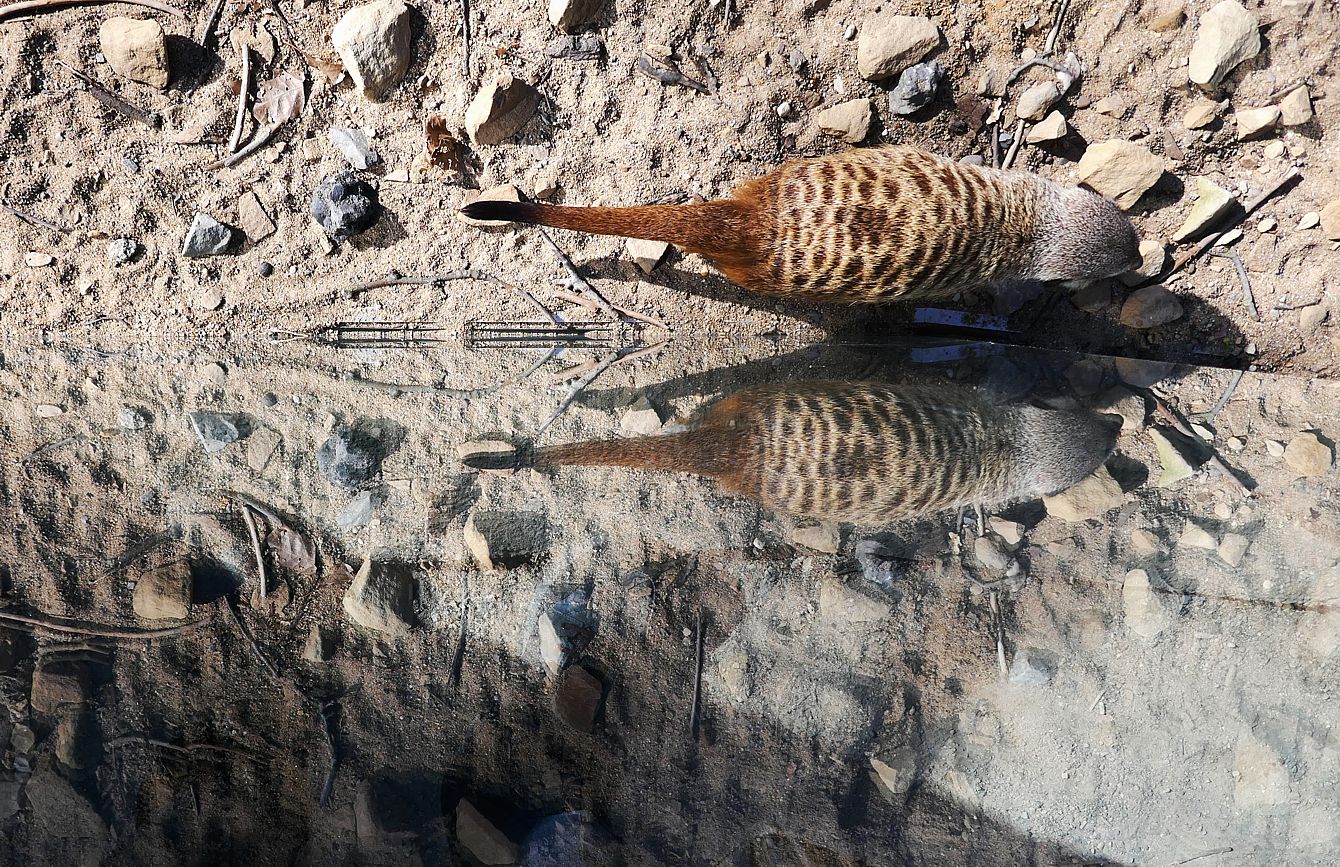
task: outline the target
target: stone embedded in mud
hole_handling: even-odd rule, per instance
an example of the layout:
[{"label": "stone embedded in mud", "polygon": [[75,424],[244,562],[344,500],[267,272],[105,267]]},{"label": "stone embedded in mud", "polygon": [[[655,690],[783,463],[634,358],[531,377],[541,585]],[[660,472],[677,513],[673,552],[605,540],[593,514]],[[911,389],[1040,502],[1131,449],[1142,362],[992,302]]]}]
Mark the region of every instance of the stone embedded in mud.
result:
[{"label": "stone embedded in mud", "polygon": [[310,205],[310,214],[331,238],[341,240],[364,232],[376,223],[381,211],[377,190],[350,171],[344,171],[326,177],[313,193]]},{"label": "stone embedded in mud", "polygon": [[157,88],[165,88],[169,81],[169,62],[165,35],[162,26],[153,20],[117,16],[105,20],[99,28],[99,44],[102,52],[112,70],[128,79]]},{"label": "stone embedded in mud", "polygon": [[150,421],[150,414],[145,410],[139,407],[123,406],[118,410],[117,420],[120,428],[129,431],[137,431],[146,428]]},{"label": "stone embedded in mud", "polygon": [[497,76],[482,88],[468,107],[465,118],[467,132],[476,145],[496,145],[521,130],[539,106],[540,93],[525,82],[505,73]]},{"label": "stone embedded in mud", "polygon": [[945,72],[937,61],[916,64],[903,70],[895,87],[890,91],[888,101],[889,111],[895,115],[907,115],[912,114],[929,104],[933,99]]},{"label": "stone embedded in mud", "polygon": [[367,434],[342,426],[335,430],[317,450],[316,459],[319,471],[332,485],[347,490],[352,490],[369,481],[379,472],[381,463],[381,450],[378,443]]},{"label": "stone embedded in mud", "polygon": [[983,535],[977,537],[974,543],[974,555],[979,566],[991,572],[1004,572],[1009,566],[1013,559],[1001,540],[991,535]]},{"label": "stone embedded in mud", "polygon": [[231,228],[219,222],[209,215],[201,212],[196,212],[183,244],[182,255],[191,258],[201,258],[225,254],[233,242],[233,232]]},{"label": "stone embedded in mud", "polygon": [[1281,109],[1277,106],[1266,106],[1266,107],[1236,110],[1234,116],[1237,126],[1236,138],[1240,141],[1246,141],[1268,132],[1272,132],[1282,119]]},{"label": "stone embedded in mud", "polygon": [[238,201],[238,223],[244,234],[253,242],[257,242],[273,234],[276,229],[274,222],[266,212],[257,195],[252,191],[248,191],[241,196]]},{"label": "stone embedded in mud", "polygon": [[1016,654],[1009,668],[1008,679],[1011,684],[1023,686],[1042,686],[1050,682],[1056,673],[1057,663],[1055,654],[1027,646]]},{"label": "stone embedded in mud", "polygon": [[303,647],[302,658],[310,662],[323,662],[328,661],[333,657],[336,647],[336,641],[335,634],[313,623]]},{"label": "stone embedded in mud", "polygon": [[892,77],[925,57],[941,43],[941,35],[938,27],[931,18],[899,15],[882,15],[865,22],[860,31],[857,49],[857,61],[860,75],[867,80],[876,81]]},{"label": "stone embedded in mud", "polygon": [[1186,112],[1183,118],[1183,126],[1189,130],[1201,129],[1210,125],[1230,103],[1226,100],[1220,101],[1212,100],[1201,96]]},{"label": "stone embedded in mud", "polygon": [[823,554],[835,554],[839,549],[841,536],[839,525],[832,523],[822,523],[794,528],[790,540],[797,545]]},{"label": "stone embedded in mud", "polygon": [[1290,775],[1281,755],[1271,746],[1255,736],[1250,729],[1244,729],[1237,739],[1234,754],[1234,800],[1239,807],[1249,809],[1285,803],[1290,797]]},{"label": "stone embedded in mud", "polygon": [[457,804],[455,829],[457,839],[463,848],[482,865],[511,865],[516,863],[519,855],[517,847],[511,840],[467,800],[463,799]]},{"label": "stone embedded in mud", "polygon": [[1120,487],[1105,466],[1100,466],[1093,474],[1065,491],[1052,496],[1044,497],[1043,501],[1048,513],[1068,522],[1080,522],[1098,517],[1119,506],[1125,501]]},{"label": "stone embedded in mud", "polygon": [[598,712],[603,692],[603,687],[600,681],[583,667],[575,666],[568,669],[563,673],[554,697],[554,706],[557,714],[566,725],[576,731],[583,732],[590,732]]},{"label": "stone embedded in mud", "polygon": [[149,620],[184,619],[189,616],[193,585],[192,575],[188,564],[179,561],[141,575],[136,584],[132,598],[134,612],[138,617]]},{"label": "stone embedded in mud", "polygon": [[412,576],[400,564],[376,562],[370,554],[365,560],[343,597],[342,604],[346,613],[355,624],[391,637],[404,637],[417,622],[413,605],[414,588]]},{"label": "stone embedded in mud", "polygon": [[341,17],[331,32],[331,42],[354,83],[365,98],[374,101],[381,100],[388,90],[404,77],[410,65],[411,23],[410,8],[401,0],[382,0],[352,8]]},{"label": "stone embedded in mud", "polygon": [[385,501],[385,496],[379,492],[369,491],[363,491],[354,497],[336,518],[336,522],[340,529],[348,532],[366,526],[372,519],[375,512]]},{"label": "stone embedded in mud", "polygon": [[59,670],[49,665],[36,667],[32,676],[30,694],[30,703],[33,709],[40,713],[50,714],[62,707],[81,704],[89,697],[90,685],[87,670],[83,668],[70,668],[62,666]]},{"label": "stone embedded in mud", "polygon": [[226,414],[203,410],[190,413],[189,417],[193,430],[197,436],[205,452],[211,454],[216,453],[242,438],[242,429],[236,417]]},{"label": "stone embedded in mud", "polygon": [[125,264],[131,261],[139,250],[139,243],[133,239],[124,237],[111,240],[107,247],[107,253],[108,259],[114,267]]}]

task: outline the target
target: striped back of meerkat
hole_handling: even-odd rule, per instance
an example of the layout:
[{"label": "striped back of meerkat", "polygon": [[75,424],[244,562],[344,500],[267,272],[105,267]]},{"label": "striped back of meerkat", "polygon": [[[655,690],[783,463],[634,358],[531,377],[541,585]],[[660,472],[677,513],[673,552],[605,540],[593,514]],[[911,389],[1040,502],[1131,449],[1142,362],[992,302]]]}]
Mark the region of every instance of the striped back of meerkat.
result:
[{"label": "striped back of meerkat", "polygon": [[759,282],[817,301],[834,300],[870,302],[939,297],[1025,272],[1031,260],[1032,236],[1043,182],[1030,176],[961,165],[906,146],[854,150],[825,158],[788,163],[777,172],[769,192],[774,209],[772,255],[756,271]]},{"label": "striped back of meerkat", "polygon": [[866,525],[948,508],[967,502],[998,499],[1007,486],[1013,435],[1006,416],[969,391],[950,386],[898,386],[873,383],[812,382],[752,389],[739,418],[748,419],[747,447],[741,474],[731,481],[745,494],[778,511]]}]

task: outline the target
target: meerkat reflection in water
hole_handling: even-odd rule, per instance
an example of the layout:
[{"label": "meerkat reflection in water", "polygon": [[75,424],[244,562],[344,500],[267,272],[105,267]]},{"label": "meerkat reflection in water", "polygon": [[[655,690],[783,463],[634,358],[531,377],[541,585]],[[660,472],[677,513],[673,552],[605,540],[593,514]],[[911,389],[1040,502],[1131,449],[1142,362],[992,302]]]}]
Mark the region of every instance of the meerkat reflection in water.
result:
[{"label": "meerkat reflection in water", "polygon": [[964,165],[907,146],[887,146],[786,163],[770,175],[743,184],[731,198],[697,204],[610,208],[485,201],[468,204],[462,212],[470,218],[540,224],[594,233],[666,241],[707,258],[732,281],[757,293],[818,302],[863,303],[947,298],[964,289],[1016,281],[1081,283],[1122,274],[1140,265],[1139,238],[1130,221],[1113,203],[1088,190],[1064,187],[1032,174]]},{"label": "meerkat reflection in water", "polygon": [[725,490],[748,497],[777,512],[870,526],[968,504],[989,506],[1056,493],[1085,478],[1105,461],[1115,446],[1121,418],[1088,412],[1052,411],[1029,406],[992,404],[976,392],[952,385],[909,386],[864,382],[812,381],[747,388],[713,404],[684,432],[658,436],[591,441],[545,447],[532,452],[471,454],[464,463],[479,470],[524,466],[617,466],[690,473],[715,478]]}]

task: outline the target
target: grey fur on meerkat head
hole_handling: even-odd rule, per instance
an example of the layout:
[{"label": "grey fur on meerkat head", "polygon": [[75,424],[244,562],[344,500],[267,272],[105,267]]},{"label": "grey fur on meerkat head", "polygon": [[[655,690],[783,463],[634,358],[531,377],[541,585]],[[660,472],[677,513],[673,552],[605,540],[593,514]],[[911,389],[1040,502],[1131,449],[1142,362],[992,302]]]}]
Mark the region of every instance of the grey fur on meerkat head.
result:
[{"label": "grey fur on meerkat head", "polygon": [[1112,202],[1093,192],[1082,188],[1067,188],[1049,183],[1044,199],[1045,208],[1037,226],[1032,278],[1042,281],[1068,281],[1083,282],[1113,277],[1139,267],[1142,260],[1139,250],[1140,238],[1129,218]]},{"label": "grey fur on meerkat head", "polygon": [[1017,488],[1010,493],[1015,500],[1055,494],[1083,480],[1104,464],[1115,449],[1123,420],[1118,415],[1081,410],[1077,411],[1052,410],[1026,406],[1017,408],[1017,435],[1014,445],[1014,464],[1011,472]]}]

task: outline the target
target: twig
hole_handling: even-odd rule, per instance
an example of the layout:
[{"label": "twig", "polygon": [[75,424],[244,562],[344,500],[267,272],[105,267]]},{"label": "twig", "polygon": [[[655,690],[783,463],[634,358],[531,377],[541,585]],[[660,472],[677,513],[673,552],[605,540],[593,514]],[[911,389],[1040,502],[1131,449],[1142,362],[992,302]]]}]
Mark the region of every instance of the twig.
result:
[{"label": "twig", "polygon": [[1054,22],[1045,44],[1043,54],[1048,55],[1052,54],[1055,50],[1061,29],[1070,4],[1070,0],[1062,0],[1059,4]]},{"label": "twig", "polygon": [[457,641],[449,676],[448,684],[450,688],[456,688],[459,684],[462,671],[467,639],[467,628],[469,609],[468,579],[463,574],[463,599],[461,617]]},{"label": "twig", "polygon": [[34,14],[77,5],[99,5],[114,2],[150,8],[185,19],[186,14],[157,0],[23,0],[0,8],[0,21],[24,14]]},{"label": "twig", "polygon": [[1008,670],[1003,641],[1003,617],[1000,609],[997,589],[991,589],[990,594],[990,605],[993,615],[995,630],[996,652],[998,667],[1003,678],[1008,678]]},{"label": "twig", "polygon": [[471,77],[471,44],[472,40],[470,16],[470,7],[469,0],[460,0],[463,32],[462,45],[462,55],[464,74],[467,80]]},{"label": "twig", "polygon": [[1000,122],[998,120],[992,123],[991,129],[992,164],[995,169],[1001,168],[1002,160],[1002,156],[1000,144]]},{"label": "twig", "polygon": [[471,279],[489,282],[502,282],[489,275],[465,269],[436,275],[416,276],[405,276],[393,271],[385,277],[343,289],[343,294],[350,299],[368,291],[395,286],[414,285],[435,285],[451,281]]},{"label": "twig", "polygon": [[199,45],[207,47],[221,17],[226,1],[227,0],[216,0],[208,15],[203,23],[196,41]]},{"label": "twig", "polygon": [[1232,376],[1224,392],[1211,410],[1206,414],[1205,418],[1208,423],[1212,425],[1220,411],[1223,409],[1231,397],[1244,374],[1243,370],[1239,369],[1234,371]]},{"label": "twig", "polygon": [[704,632],[702,610],[699,606],[695,620],[694,671],[694,686],[689,725],[689,732],[696,741],[699,733],[702,680],[704,661]]},{"label": "twig", "polygon": [[1227,252],[1217,252],[1211,248],[1208,255],[1230,259],[1236,270],[1250,316],[1254,321],[1260,321],[1260,318],[1245,267],[1239,255],[1235,249]]},{"label": "twig", "polygon": [[56,63],[64,67],[89,88],[89,94],[102,104],[132,119],[142,123],[154,129],[159,129],[162,120],[156,115],[132,105],[106,88],[94,79],[62,60],[56,59]]},{"label": "twig", "polygon": [[364,378],[356,372],[351,372],[345,377],[345,381],[380,391],[395,393],[425,393],[463,399],[472,399],[486,396],[495,393],[508,383],[501,383],[491,386],[472,389],[458,389],[441,385],[393,383]]},{"label": "twig", "polygon": [[1090,712],[1095,709],[1105,696],[1105,689],[1102,689],[1097,695],[1090,705],[1088,709]]},{"label": "twig", "polygon": [[223,492],[223,495],[249,507],[253,509],[271,523],[277,526],[282,525],[286,526],[289,524],[277,512],[258,500],[246,494],[230,490]]},{"label": "twig", "polygon": [[63,234],[68,234],[70,229],[50,222],[41,218],[18,209],[4,201],[0,201],[0,210],[4,210],[19,219],[30,224]]},{"label": "twig", "polygon": [[135,745],[152,746],[181,754],[188,754],[201,751],[222,753],[241,757],[259,763],[265,763],[270,757],[261,757],[233,747],[204,743],[192,743],[180,745],[142,735],[135,734],[118,737],[106,742],[105,746],[111,749]]},{"label": "twig", "polygon": [[[661,340],[654,344],[640,349],[627,352],[619,356],[618,361],[631,361],[658,351],[667,344],[669,340]],[[569,379],[582,374],[599,366],[600,362],[593,360],[569,367],[559,372],[559,377]]]},{"label": "twig", "polygon": [[252,548],[257,566],[260,598],[264,599],[267,595],[267,577],[262,548],[260,538],[251,508],[244,503],[239,503],[240,509],[252,543]]},{"label": "twig", "polygon": [[192,630],[206,623],[204,619],[189,622],[178,626],[155,629],[134,629],[73,622],[64,622],[49,615],[22,615],[0,609],[0,621],[16,624],[23,624],[50,631],[60,633],[125,640],[145,640],[176,635]]},{"label": "twig", "polygon": [[241,162],[266,145],[282,124],[271,124],[259,130],[251,142],[232,155],[207,165],[207,168],[214,169],[233,166]]},{"label": "twig", "polygon": [[1025,120],[1019,119],[1010,148],[1005,157],[1001,165],[1001,169],[1008,169],[1012,166],[1017,154],[1021,147],[1024,138]]},{"label": "twig", "polygon": [[[660,320],[631,310],[613,305],[609,305],[611,309],[623,317],[668,330],[669,326]],[[583,306],[591,310],[600,310],[600,305],[586,296],[581,296],[561,290],[553,290],[552,294],[559,299]]]},{"label": "twig", "polygon": [[[1199,438],[1178,414],[1174,412],[1160,396],[1151,390],[1149,393],[1154,402],[1156,414],[1167,422],[1186,437],[1199,441]],[[1211,445],[1208,462],[1236,488],[1243,497],[1251,497],[1253,493],[1222,460]]]},{"label": "twig", "polygon": [[537,440],[548,428],[573,402],[579,394],[606,370],[623,356],[616,352],[601,361],[589,372],[583,376],[569,388],[568,392],[554,412],[540,427],[535,434]]},{"label": "twig", "polygon": [[340,760],[336,745],[336,726],[342,707],[336,702],[332,701],[321,705],[320,712],[323,722],[323,728],[330,756],[326,774],[324,778],[319,799],[320,807],[325,808],[329,805]]},{"label": "twig", "polygon": [[1007,78],[1006,83],[1007,87],[1015,82],[1023,72],[1036,66],[1043,66],[1057,72],[1068,73],[1072,72],[1065,64],[1051,60],[1045,56],[1049,51],[1024,62],[1014,69]]},{"label": "twig", "polygon": [[280,675],[277,669],[264,654],[255,640],[249,628],[243,620],[236,600],[232,594],[226,597],[228,609],[231,613],[243,636],[255,654],[259,658],[271,675],[278,679]]},{"label": "twig", "polygon": [[552,238],[542,227],[540,233],[554,251],[558,259],[570,276],[569,285],[579,289],[596,303],[604,313],[612,318],[618,318],[617,312],[595,289],[593,285],[581,274],[571,259]]},{"label": "twig", "polygon": [[1226,847],[1228,846],[1206,851],[1182,860],[1175,863],[1178,865],[1182,865],[1211,856],[1231,853],[1235,851],[1233,847]]},{"label": "twig", "polygon": [[242,68],[238,99],[238,103],[233,132],[228,144],[228,153],[235,153],[240,146],[246,115],[246,109],[251,83],[251,46],[243,44],[242,49]]},{"label": "twig", "polygon": [[1246,204],[1241,212],[1219,230],[1204,238],[1190,250],[1178,256],[1169,270],[1143,282],[1138,286],[1144,286],[1165,280],[1212,247],[1223,234],[1240,224],[1263,204],[1293,182],[1301,178],[1301,174],[1296,167],[1291,167],[1287,172],[1255,198]]}]

